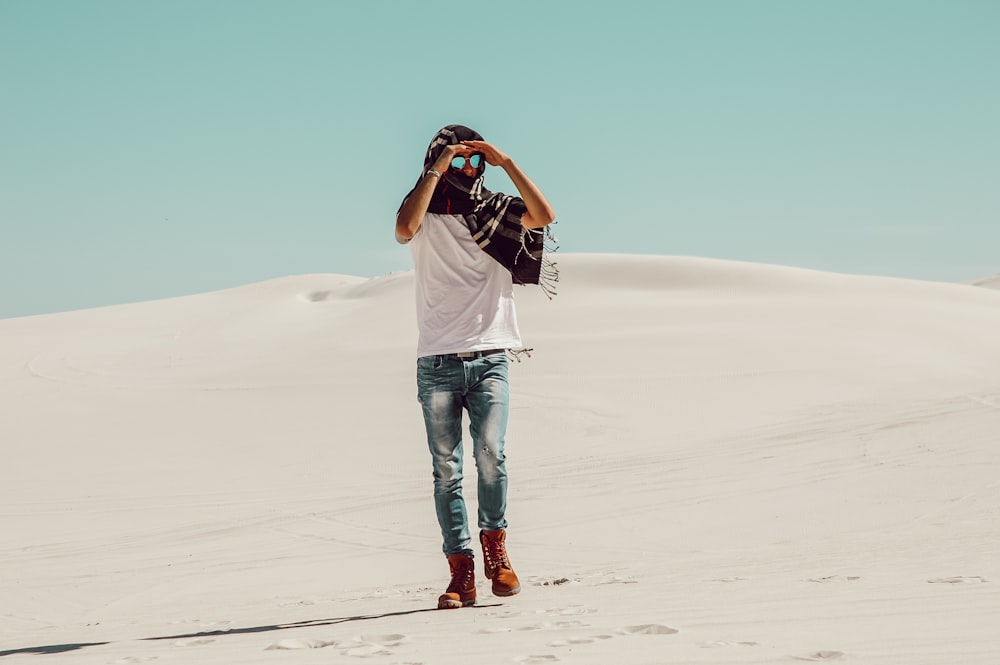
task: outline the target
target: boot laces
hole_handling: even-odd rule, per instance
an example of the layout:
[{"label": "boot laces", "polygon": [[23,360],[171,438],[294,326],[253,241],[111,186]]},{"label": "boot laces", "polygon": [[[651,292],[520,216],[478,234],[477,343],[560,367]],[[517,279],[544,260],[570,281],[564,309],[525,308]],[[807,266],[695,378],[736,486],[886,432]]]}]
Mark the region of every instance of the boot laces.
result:
[{"label": "boot laces", "polygon": [[484,546],[484,563],[488,570],[492,571],[501,568],[512,569],[503,541],[499,539],[492,539],[485,537],[486,548]]},{"label": "boot laces", "polygon": [[451,572],[452,576],[451,583],[448,588],[449,592],[458,592],[468,588],[474,578],[474,568],[471,562],[461,561],[463,562],[451,564]]}]

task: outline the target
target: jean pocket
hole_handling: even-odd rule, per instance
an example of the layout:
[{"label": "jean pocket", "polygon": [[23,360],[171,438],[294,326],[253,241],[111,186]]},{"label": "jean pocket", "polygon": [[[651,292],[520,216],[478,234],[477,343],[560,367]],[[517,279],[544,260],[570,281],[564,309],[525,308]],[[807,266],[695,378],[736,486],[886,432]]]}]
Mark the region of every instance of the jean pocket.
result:
[{"label": "jean pocket", "polygon": [[506,352],[498,353],[487,356],[485,358],[491,365],[496,366],[505,366],[509,364],[509,360]]},{"label": "jean pocket", "polygon": [[433,356],[426,356],[418,358],[417,365],[418,370],[423,371],[432,371],[440,369],[444,362],[443,356],[437,355]]}]

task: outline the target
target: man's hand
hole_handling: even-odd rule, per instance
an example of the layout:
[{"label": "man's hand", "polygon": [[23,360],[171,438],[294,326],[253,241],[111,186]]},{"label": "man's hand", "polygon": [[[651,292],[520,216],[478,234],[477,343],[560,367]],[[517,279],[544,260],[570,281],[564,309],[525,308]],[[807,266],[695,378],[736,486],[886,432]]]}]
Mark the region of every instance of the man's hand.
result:
[{"label": "man's hand", "polygon": [[462,156],[466,157],[475,152],[470,148],[461,144],[453,144],[445,146],[440,155],[431,168],[439,173],[444,174],[451,168],[451,161],[456,156]]},{"label": "man's hand", "polygon": [[472,140],[462,142],[463,146],[470,150],[470,155],[476,152],[483,154],[486,161],[489,165],[504,167],[510,160],[509,156],[504,153],[491,144],[484,141]]}]

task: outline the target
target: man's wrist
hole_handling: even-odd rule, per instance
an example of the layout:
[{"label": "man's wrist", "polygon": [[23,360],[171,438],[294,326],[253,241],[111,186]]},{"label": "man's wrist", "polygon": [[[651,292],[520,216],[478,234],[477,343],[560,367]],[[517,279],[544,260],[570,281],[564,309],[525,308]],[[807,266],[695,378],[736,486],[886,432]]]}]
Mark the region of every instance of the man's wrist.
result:
[{"label": "man's wrist", "polygon": [[424,174],[425,176],[427,175],[431,175],[440,178],[442,177],[442,173],[432,168],[431,169],[427,169]]}]

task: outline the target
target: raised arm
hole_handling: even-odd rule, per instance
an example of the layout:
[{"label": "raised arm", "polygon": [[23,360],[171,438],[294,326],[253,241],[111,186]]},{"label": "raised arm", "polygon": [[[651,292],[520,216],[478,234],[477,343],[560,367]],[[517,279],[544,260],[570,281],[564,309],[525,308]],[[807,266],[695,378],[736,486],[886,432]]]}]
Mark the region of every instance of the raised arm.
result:
[{"label": "raised arm", "polygon": [[483,154],[488,164],[503,168],[514,184],[525,203],[527,210],[521,220],[523,226],[528,229],[536,229],[544,227],[555,221],[555,213],[552,207],[542,192],[515,163],[510,157],[492,145],[484,141],[464,141],[463,144]]},{"label": "raised arm", "polygon": [[434,164],[431,169],[424,173],[416,187],[404,202],[397,216],[395,230],[395,235],[397,242],[404,244],[410,241],[417,232],[439,181],[440,175],[435,175],[429,171],[434,170],[439,174],[446,173],[452,159],[458,152],[466,152],[470,149],[460,144],[446,146]]}]

